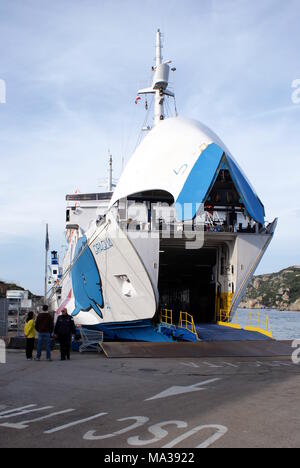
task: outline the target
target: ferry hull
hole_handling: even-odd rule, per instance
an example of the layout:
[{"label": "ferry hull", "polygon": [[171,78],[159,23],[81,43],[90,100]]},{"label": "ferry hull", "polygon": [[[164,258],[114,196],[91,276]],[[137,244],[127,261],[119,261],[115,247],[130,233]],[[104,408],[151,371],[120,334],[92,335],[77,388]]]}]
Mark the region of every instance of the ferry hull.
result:
[{"label": "ferry hull", "polygon": [[[93,327],[103,331],[107,339],[126,340],[156,341],[159,337],[151,322],[158,324],[161,320],[161,310],[167,311],[168,325],[176,326],[187,313],[193,326],[204,323],[229,324],[275,232],[277,220],[267,226],[265,222],[265,208],[250,182],[227,147],[216,134],[200,122],[179,117],[165,118],[164,103],[166,96],[175,97],[168,88],[169,64],[162,61],[161,34],[158,30],[156,41],[156,63],[152,86],[139,91],[140,96],[154,94],[155,107],[154,126],[138,146],[125,168],[114,190],[112,182],[112,158],[110,162],[108,192],[100,194],[79,194],[68,196],[67,225],[69,247],[66,255],[58,312],[65,306],[78,325]],[[172,339],[167,333],[162,339]]]},{"label": "ferry hull", "polygon": [[[203,305],[200,300],[186,311],[182,305],[167,303],[167,307],[172,308],[174,325],[177,325],[176,308],[189,313],[193,318],[196,325],[205,323],[230,322],[275,232],[276,221],[270,226],[268,232],[256,235],[231,233],[205,233],[203,249],[187,254],[184,240],[160,239],[155,235],[153,240],[132,236],[121,230],[112,214],[107,216],[106,223],[86,233],[84,244],[81,237],[76,243],[84,247],[84,251],[79,249],[73,260],[77,269],[71,270],[72,288],[67,300],[62,302],[74,316],[77,324],[102,331],[106,341],[132,341],[167,342],[173,340],[172,336],[161,334],[153,324],[153,318],[157,324],[160,319],[160,307],[164,307],[162,295],[161,277],[166,259],[166,252],[175,262],[175,267],[171,262],[167,274],[171,289],[172,277],[180,280],[183,269],[184,258],[192,259],[189,267],[192,275],[196,276],[199,272],[200,262],[209,261],[206,252],[214,252],[211,268],[215,276],[213,284],[209,316],[203,315]],[[222,256],[226,247],[227,264],[232,268],[222,272]],[[221,289],[216,288],[216,284],[220,284]],[[93,292],[92,281],[94,285],[95,295]],[[179,263],[176,269],[176,258]],[[233,292],[232,284],[236,285]],[[87,251],[87,257],[82,261]],[[147,256],[152,260],[147,262]]]}]

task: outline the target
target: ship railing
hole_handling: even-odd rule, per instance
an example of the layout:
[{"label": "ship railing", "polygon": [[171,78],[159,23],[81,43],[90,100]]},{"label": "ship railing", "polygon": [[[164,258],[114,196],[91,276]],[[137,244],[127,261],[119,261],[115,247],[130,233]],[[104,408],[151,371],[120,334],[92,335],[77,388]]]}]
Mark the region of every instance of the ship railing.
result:
[{"label": "ship railing", "polygon": [[259,333],[264,335],[268,337],[269,338],[273,339],[273,334],[271,328],[270,319],[268,314],[266,315],[262,314],[259,312],[249,312],[249,324],[245,329],[245,330]]},{"label": "ship railing", "polygon": [[225,309],[220,309],[220,310],[217,315],[217,322],[219,322],[226,323],[230,321],[230,314],[229,310]]},{"label": "ship railing", "polygon": [[199,224],[191,222],[170,222],[168,223],[164,221],[155,223],[138,221],[126,220],[121,220],[120,223],[122,230],[127,231],[131,231],[136,232],[134,231],[149,232],[163,232],[178,233],[186,231],[193,231],[204,230],[204,224]]},{"label": "ship railing", "polygon": [[231,321],[230,311],[221,309],[217,315],[217,321],[216,319],[217,325],[218,325],[239,330],[243,329],[242,328],[240,324],[237,322],[239,321],[238,312],[236,312],[232,320]]},{"label": "ship railing", "polygon": [[172,327],[173,325],[173,311],[169,309],[162,309],[161,312],[161,324]]},{"label": "ship railing", "polygon": [[189,314],[186,312],[180,312],[179,327],[187,330],[195,335],[197,339],[199,339],[193,316]]},{"label": "ship railing", "polygon": [[212,225],[208,223],[201,224],[193,223],[185,223],[179,222],[165,223],[165,222],[158,225],[153,225],[152,223],[138,222],[133,222],[121,221],[120,225],[123,231],[138,232],[151,233],[149,232],[161,233],[161,232],[170,234],[171,236],[177,233],[192,232],[203,231],[208,233],[212,233],[249,234],[256,234],[255,228],[249,229],[231,225],[226,225],[218,224]]}]

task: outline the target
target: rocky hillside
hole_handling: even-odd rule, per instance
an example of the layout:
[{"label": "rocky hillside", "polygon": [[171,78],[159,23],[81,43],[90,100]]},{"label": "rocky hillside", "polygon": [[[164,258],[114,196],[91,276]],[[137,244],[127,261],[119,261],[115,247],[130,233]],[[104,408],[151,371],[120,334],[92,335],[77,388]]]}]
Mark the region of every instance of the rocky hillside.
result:
[{"label": "rocky hillside", "polygon": [[300,267],[294,266],[276,273],[272,274],[258,276],[253,279],[247,291],[244,299],[240,306],[246,308],[272,308],[281,310],[300,311]]},{"label": "rocky hillside", "polygon": [[[24,288],[12,283],[7,283],[3,281],[0,280],[0,298],[5,298],[6,296],[6,292],[9,290],[19,290],[24,291]],[[29,299],[39,300],[40,298],[40,297],[33,294],[29,291]]]}]

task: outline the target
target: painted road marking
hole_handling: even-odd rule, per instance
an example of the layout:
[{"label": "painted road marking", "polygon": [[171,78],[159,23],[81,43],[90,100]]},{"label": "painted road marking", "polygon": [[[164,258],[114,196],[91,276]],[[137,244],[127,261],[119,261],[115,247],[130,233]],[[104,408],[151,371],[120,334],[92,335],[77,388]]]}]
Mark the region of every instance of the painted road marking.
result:
[{"label": "painted road marking", "polygon": [[138,428],[142,426],[148,422],[150,418],[146,417],[134,416],[135,417],[130,417],[116,420],[119,422],[123,422],[126,421],[135,420],[136,422],[128,427],[113,433],[101,436],[96,436],[96,431],[90,431],[86,433],[83,437],[84,440],[94,441],[97,440],[103,440],[121,435]]},{"label": "painted road marking", "polygon": [[[46,407],[31,409],[27,409],[29,410],[24,409],[23,411],[15,412],[10,412],[10,414],[7,413],[5,416],[5,414],[1,416],[0,414],[0,420],[3,419],[7,419],[25,415],[26,414],[32,413],[45,411],[49,409],[53,409],[53,406],[46,406]],[[31,407],[34,406],[38,406],[36,405],[31,405]]]},{"label": "painted road marking", "polygon": [[198,368],[201,367],[193,362],[185,363],[187,362],[183,362],[180,364],[190,367],[194,368]]},{"label": "painted road marking", "polygon": [[128,444],[134,446],[138,446],[142,447],[148,445],[160,442],[163,439],[168,436],[169,432],[167,430],[163,429],[165,426],[174,425],[179,429],[186,429],[189,425],[184,421],[178,421],[167,421],[156,424],[148,428],[148,430],[154,437],[150,439],[143,440],[141,437],[137,436],[130,437],[127,441]]},{"label": "painted road marking", "polygon": [[271,363],[271,367],[291,367],[292,365],[292,364],[279,361],[274,361]]},{"label": "painted road marking", "polygon": [[223,362],[225,365],[233,368],[239,368],[239,365],[231,364],[233,363]]},{"label": "painted road marking", "polygon": [[[187,429],[189,425],[184,421],[170,420],[157,423],[148,427],[148,431],[153,437],[150,439],[144,439],[145,436],[136,434],[127,439],[128,446],[136,446],[141,447],[153,444],[157,444],[169,435],[169,430],[166,429],[167,426],[174,426],[178,429]],[[215,433],[195,448],[206,448],[210,446],[226,434],[228,430],[225,426],[217,425],[201,425],[194,428],[177,437],[162,448],[171,448],[205,430],[214,430]],[[149,422],[151,418],[142,416],[135,416],[118,419],[117,422],[134,421],[134,423],[118,431],[109,434],[97,436],[95,430],[88,431],[83,437],[83,440],[90,441],[98,441],[121,436],[131,431],[135,431]],[[0,424],[0,427],[9,428],[17,430],[27,429],[31,423],[39,422],[76,411],[75,409],[68,409],[52,413],[37,418],[16,423],[6,423]],[[103,412],[87,418],[79,420],[45,431],[44,434],[52,434],[99,418],[109,414]],[[23,407],[4,411],[1,412],[2,417],[11,417],[25,413],[44,410],[53,407],[38,408],[32,409],[35,405],[28,405]],[[203,386],[222,379],[214,379],[203,382],[187,387],[171,387],[177,389],[175,394],[186,392],[204,390]]]},{"label": "painted road marking", "polygon": [[201,425],[203,426],[198,426],[178,437],[172,441],[168,444],[162,447],[163,449],[168,448],[173,448],[181,442],[191,437],[199,432],[203,430],[213,429],[217,430],[215,434],[207,439],[201,444],[194,448],[208,448],[214,443],[222,437],[228,432],[228,428],[224,426],[218,425]]},{"label": "painted road marking", "polygon": [[[165,427],[174,425],[178,429],[188,429],[188,423],[184,421],[171,420],[169,421],[164,421],[153,425],[148,428],[148,432],[153,436],[151,439],[143,439],[142,436],[135,435],[127,439],[127,444],[131,446],[143,447],[154,444],[157,444],[168,436],[169,432]],[[201,431],[208,431],[213,430],[214,434],[206,439],[195,448],[207,448],[209,447],[221,438],[228,432],[228,428],[224,426],[215,424],[213,425],[203,425],[197,426],[173,440],[163,447],[161,448],[172,448],[184,441],[194,436]],[[95,436],[95,431],[90,431],[83,436],[83,440],[93,441],[97,441],[119,436],[142,426],[149,422],[149,418],[147,417],[136,416],[117,420],[119,422],[132,420],[136,420],[136,423],[126,428],[111,434],[100,436]]]},{"label": "painted road marking", "polygon": [[5,415],[6,415],[17,412],[30,408],[36,407],[37,405],[32,404],[30,405],[29,405],[13,409],[0,412],[0,418]]},{"label": "painted road marking", "polygon": [[68,424],[58,427],[52,429],[44,432],[44,434],[52,434],[57,432],[62,431],[75,426],[94,420],[103,416],[107,415],[109,413],[106,413],[102,412],[102,413],[97,414],[88,418],[72,422]]},{"label": "painted road marking", "polygon": [[[218,365],[214,363],[204,362],[201,364],[208,366],[212,368],[223,368],[227,366],[230,367],[235,368],[239,368],[241,363],[234,364],[232,363],[223,361],[223,362],[219,363],[222,365]],[[193,362],[181,362],[181,364],[189,367],[196,368],[200,368],[201,366]]]},{"label": "painted road marking", "polygon": [[173,386],[166,390],[158,394],[153,397],[147,399],[144,401],[150,401],[154,400],[182,394],[200,391],[206,390],[208,388],[202,388],[202,387],[221,380],[220,378],[217,378],[205,381],[193,385],[187,386]]},{"label": "painted road marking", "polygon": [[290,363],[279,361],[241,361],[233,363],[225,361],[219,362],[211,362],[205,361],[198,364],[194,362],[182,362],[179,364],[189,367],[197,369],[202,367],[200,366],[205,366],[209,367],[213,369],[223,369],[227,367],[235,368],[237,369],[243,366],[255,367],[259,368],[263,366],[268,367],[292,367],[292,364]]},{"label": "painted road marking", "polygon": [[70,413],[76,411],[73,409],[70,409],[62,411],[53,413],[35,419],[23,421],[18,423],[6,423],[0,424],[1,427],[9,428],[18,430],[22,430],[28,428],[31,423],[38,422],[52,418],[56,416],[57,416]]},{"label": "painted road marking", "polygon": [[203,364],[209,367],[214,368],[223,368],[223,366],[218,365],[211,363],[207,362],[203,362]]}]

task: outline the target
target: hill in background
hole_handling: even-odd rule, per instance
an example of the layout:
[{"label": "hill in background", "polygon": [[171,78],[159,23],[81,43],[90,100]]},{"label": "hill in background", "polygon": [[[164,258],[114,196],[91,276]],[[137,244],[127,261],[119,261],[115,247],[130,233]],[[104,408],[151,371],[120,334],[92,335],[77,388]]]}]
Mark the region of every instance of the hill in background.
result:
[{"label": "hill in background", "polygon": [[[6,298],[6,292],[10,290],[17,290],[24,291],[25,289],[13,283],[7,283],[3,281],[0,280],[0,298]],[[37,296],[33,294],[29,291],[29,299],[33,299],[38,300],[40,299],[40,296]]]},{"label": "hill in background", "polygon": [[254,277],[246,292],[244,299],[240,305],[240,307],[249,308],[270,308],[282,310],[300,311],[300,266],[294,266],[275,273],[266,275],[262,275]]}]

